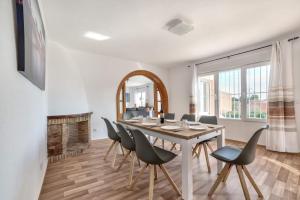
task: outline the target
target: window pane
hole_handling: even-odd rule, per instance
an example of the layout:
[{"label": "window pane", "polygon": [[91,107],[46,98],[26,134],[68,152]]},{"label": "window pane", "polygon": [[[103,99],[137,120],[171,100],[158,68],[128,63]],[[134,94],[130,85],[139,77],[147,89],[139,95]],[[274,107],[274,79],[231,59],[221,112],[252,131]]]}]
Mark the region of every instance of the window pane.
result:
[{"label": "window pane", "polygon": [[198,100],[197,107],[198,113],[200,116],[203,115],[215,115],[215,92],[214,79],[214,75],[209,75],[205,76],[199,76],[198,79],[198,93],[197,102]]},{"label": "window pane", "polygon": [[255,67],[251,68],[248,68],[246,73],[247,79],[247,118],[254,119],[266,119],[267,117],[267,94],[268,90],[269,74],[270,66],[268,65],[264,65],[262,66]]},{"label": "window pane", "polygon": [[239,69],[233,69],[235,70],[231,70],[219,73],[219,108],[220,106],[219,113],[220,118],[240,119],[241,111],[241,104],[240,100],[241,94],[241,70]]}]

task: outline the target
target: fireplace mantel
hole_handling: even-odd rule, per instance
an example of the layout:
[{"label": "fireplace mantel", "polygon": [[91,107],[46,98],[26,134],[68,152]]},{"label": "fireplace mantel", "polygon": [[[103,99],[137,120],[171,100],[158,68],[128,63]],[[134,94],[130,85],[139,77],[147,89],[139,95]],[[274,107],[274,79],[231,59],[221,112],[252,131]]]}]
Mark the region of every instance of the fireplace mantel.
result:
[{"label": "fireplace mantel", "polygon": [[47,141],[49,162],[53,162],[71,156],[77,155],[82,152],[88,148],[90,144],[91,136],[90,124],[92,112],[75,114],[65,115],[61,115],[49,116],[47,117],[48,127],[48,136]]}]

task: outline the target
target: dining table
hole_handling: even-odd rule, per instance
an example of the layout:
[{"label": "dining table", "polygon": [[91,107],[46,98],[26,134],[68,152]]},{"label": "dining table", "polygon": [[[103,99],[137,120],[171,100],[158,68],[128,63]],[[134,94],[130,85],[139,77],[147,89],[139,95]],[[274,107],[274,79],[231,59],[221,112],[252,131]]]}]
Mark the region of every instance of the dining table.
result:
[{"label": "dining table", "polygon": [[[217,138],[217,147],[220,148],[224,146],[225,140],[225,127],[222,125],[200,124],[206,128],[200,130],[196,130],[192,129],[192,125],[197,125],[197,123],[188,123],[174,120],[171,122],[160,123],[159,119],[144,119],[137,120],[119,120],[119,123],[130,129],[138,129],[148,136],[150,140],[154,138],[159,138],[163,140],[169,141],[173,143],[180,144],[182,153],[181,160],[182,160],[181,169],[182,199],[187,200],[193,200],[193,184],[192,163],[193,157],[192,152],[194,145],[200,142],[213,138]],[[219,173],[224,165],[221,161],[217,161],[217,169]],[[165,130],[166,126],[176,126],[179,128],[172,130]]]}]

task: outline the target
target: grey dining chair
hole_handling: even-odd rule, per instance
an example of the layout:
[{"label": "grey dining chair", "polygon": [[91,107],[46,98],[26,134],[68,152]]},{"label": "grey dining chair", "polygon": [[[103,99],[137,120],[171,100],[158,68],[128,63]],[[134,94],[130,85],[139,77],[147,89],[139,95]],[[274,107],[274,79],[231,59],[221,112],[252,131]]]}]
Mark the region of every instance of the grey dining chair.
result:
[{"label": "grey dining chair", "polygon": [[226,163],[225,167],[221,171],[215,182],[209,191],[208,196],[212,196],[218,186],[222,181],[225,183],[229,175],[232,166],[236,166],[236,167],[244,195],[246,200],[250,200],[250,197],[244,177],[244,172],[247,177],[259,196],[259,198],[263,198],[263,195],[252,177],[246,167],[246,166],[254,161],[255,157],[257,143],[260,136],[264,130],[269,128],[268,125],[264,127],[257,130],[250,139],[247,143],[243,149],[240,149],[228,146],[223,147],[213,152],[211,155],[217,159]]},{"label": "grey dining chair", "polygon": [[[181,121],[185,120],[190,121],[195,121],[195,117],[196,118],[194,114],[185,114],[181,117]],[[176,146],[177,144],[176,143],[172,143],[172,145],[170,151],[174,150],[175,148],[176,150]]]},{"label": "grey dining chair", "polygon": [[190,121],[195,121],[195,115],[193,114],[185,114],[181,117],[181,121],[185,120]]},{"label": "grey dining chair", "polygon": [[133,118],[133,114],[129,111],[125,111],[127,112],[123,113],[123,119],[126,120]]},{"label": "grey dining chair", "polygon": [[[164,116],[166,120],[174,120],[175,118],[175,113],[165,113]],[[160,138],[156,137],[153,143],[153,145],[155,145],[159,139]],[[163,139],[161,140],[162,146],[164,149],[164,140]]]},{"label": "grey dining chair", "polygon": [[114,168],[117,154],[117,147],[119,144],[121,148],[124,155],[123,149],[121,145],[121,139],[117,132],[115,130],[110,122],[107,118],[102,117],[105,123],[107,128],[108,136],[112,141],[112,143],[109,148],[107,152],[104,157],[104,160],[106,160],[108,156],[112,149],[114,149],[114,156],[112,164],[113,169]]},{"label": "grey dining chair", "polygon": [[[136,158],[135,147],[135,143],[133,139],[129,134],[125,128],[124,126],[119,123],[115,123],[119,131],[119,133],[121,140],[121,144],[127,152],[125,155],[125,156],[118,166],[117,171],[119,171],[129,156],[131,155],[131,163],[129,171],[129,185],[131,185],[133,176],[134,165]],[[137,159],[139,166],[140,164],[140,163],[138,159]]]},{"label": "grey dining chair", "polygon": [[140,171],[131,185],[130,188],[132,190],[140,177],[144,172],[147,167],[149,167],[150,171],[149,186],[149,200],[152,200],[153,198],[154,180],[157,179],[157,172],[156,168],[159,167],[167,178],[167,179],[172,186],[173,188],[180,197],[181,193],[164,166],[164,164],[169,162],[174,159],[177,155],[169,151],[160,148],[155,146],[152,146],[144,134],[139,130],[132,130],[132,134],[136,145],[136,154],[139,159],[146,163],[146,164]]},{"label": "grey dining chair", "polygon": [[[212,153],[214,151],[212,147],[209,142],[210,142],[216,139],[216,137],[197,143],[195,146],[193,150],[193,157],[196,156],[199,158],[200,156],[201,151],[202,147],[203,147],[205,155],[208,172],[211,173],[211,169],[209,160],[208,151],[209,148]],[[216,125],[218,124],[218,121],[216,116],[201,116],[199,120],[200,123]]]},{"label": "grey dining chair", "polygon": [[175,113],[165,113],[165,116],[164,114],[165,119],[170,120],[174,120],[175,118]]}]

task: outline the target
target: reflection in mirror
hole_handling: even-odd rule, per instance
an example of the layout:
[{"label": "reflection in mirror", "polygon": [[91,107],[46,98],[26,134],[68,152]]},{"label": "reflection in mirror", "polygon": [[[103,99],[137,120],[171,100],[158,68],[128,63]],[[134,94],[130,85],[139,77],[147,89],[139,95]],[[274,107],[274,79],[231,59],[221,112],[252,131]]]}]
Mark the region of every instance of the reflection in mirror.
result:
[{"label": "reflection in mirror", "polygon": [[139,117],[143,117],[152,116],[153,114],[154,106],[155,104],[154,93],[156,90],[154,90],[154,85],[153,81],[148,78],[144,76],[133,76],[128,79],[125,83],[125,94],[126,106],[123,114],[123,118],[125,119],[129,119]]},{"label": "reflection in mirror", "polygon": [[130,119],[136,117],[147,117],[156,116],[162,107],[164,112],[168,112],[168,96],[166,88],[160,78],[151,72],[144,70],[137,70],[131,72],[125,76],[119,84],[116,96],[116,102],[117,120],[126,119]]}]

